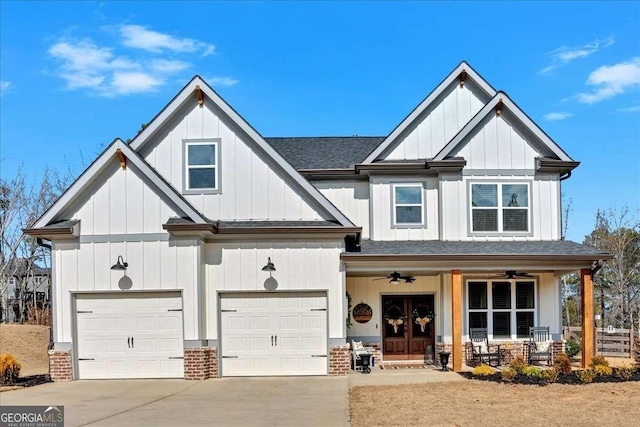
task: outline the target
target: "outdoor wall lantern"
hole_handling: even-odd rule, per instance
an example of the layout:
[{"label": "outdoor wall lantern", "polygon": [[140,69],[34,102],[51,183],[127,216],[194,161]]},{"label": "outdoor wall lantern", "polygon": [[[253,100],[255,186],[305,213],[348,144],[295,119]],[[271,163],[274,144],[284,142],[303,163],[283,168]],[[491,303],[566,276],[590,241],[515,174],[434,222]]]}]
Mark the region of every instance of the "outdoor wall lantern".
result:
[{"label": "outdoor wall lantern", "polygon": [[271,275],[271,272],[276,271],[276,269],[274,265],[271,261],[270,257],[268,257],[268,262],[263,268],[262,266],[262,271],[268,271]]},{"label": "outdoor wall lantern", "polygon": [[117,259],[117,263],[112,266],[111,269],[112,270],[122,271],[126,271],[128,266],[128,263],[123,260],[122,256],[119,255]]}]

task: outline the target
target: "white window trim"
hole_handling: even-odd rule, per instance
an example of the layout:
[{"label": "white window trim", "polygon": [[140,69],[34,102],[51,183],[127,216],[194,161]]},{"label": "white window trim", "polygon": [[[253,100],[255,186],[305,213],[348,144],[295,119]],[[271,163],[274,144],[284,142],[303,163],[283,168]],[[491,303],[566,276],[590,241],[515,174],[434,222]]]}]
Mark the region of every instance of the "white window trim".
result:
[{"label": "white window trim", "polygon": [[[207,138],[205,139],[183,139],[183,194],[217,194],[221,192],[221,175],[220,171],[221,167],[221,138]],[[216,161],[214,165],[188,165],[188,148],[195,145],[213,145],[214,147]],[[213,188],[189,188],[189,169],[213,169],[215,174],[215,180],[216,186]]]},{"label": "white window trim", "polygon": [[[392,226],[395,228],[404,228],[421,227],[425,225],[425,198],[424,183],[419,182],[409,183],[395,183],[391,185],[391,190],[392,222]],[[396,187],[416,187],[420,188],[421,203],[417,204],[396,204]],[[420,222],[410,223],[397,223],[397,213],[396,206],[405,207],[420,206],[421,209]]]},{"label": "white window trim", "polygon": [[[476,236],[499,235],[502,236],[533,236],[532,205],[532,186],[530,181],[496,181],[468,180],[468,203],[469,209],[468,218],[469,236]],[[527,207],[514,207],[502,206],[502,185],[527,185]],[[473,228],[473,213],[474,209],[497,209],[497,219],[498,231],[475,231]],[[473,207],[473,185],[497,185],[497,207]],[[527,209],[527,231],[503,231],[503,209],[524,209]]]},{"label": "white window trim", "polygon": [[[517,337],[517,328],[516,313],[521,312],[532,312],[534,316],[533,326],[538,326],[538,281],[536,278],[516,279],[494,279],[470,278],[465,280],[465,317],[468,333],[470,322],[470,313],[486,313],[487,317],[487,328],[489,341],[526,341],[529,337]],[[511,309],[493,309],[492,286],[493,282],[511,282]],[[485,282],[487,285],[487,309],[469,309],[469,282]],[[534,307],[531,309],[516,309],[516,287],[518,282],[533,282],[534,286]],[[502,336],[498,337],[494,337],[493,330],[493,312],[506,312],[511,313],[510,321],[511,337],[506,337]]]}]

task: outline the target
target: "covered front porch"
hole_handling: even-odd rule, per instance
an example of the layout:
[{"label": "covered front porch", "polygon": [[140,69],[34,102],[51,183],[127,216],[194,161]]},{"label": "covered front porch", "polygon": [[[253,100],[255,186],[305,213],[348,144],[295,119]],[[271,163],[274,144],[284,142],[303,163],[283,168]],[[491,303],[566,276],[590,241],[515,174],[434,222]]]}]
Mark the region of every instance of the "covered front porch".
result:
[{"label": "covered front porch", "polygon": [[501,344],[505,357],[526,353],[525,343],[529,341],[529,327],[549,327],[553,355],[563,351],[561,290],[561,276],[574,271],[580,271],[582,288],[583,366],[587,366],[594,354],[593,338],[594,334],[592,277],[604,259],[609,259],[610,255],[589,247],[570,242],[451,242],[429,241],[407,242],[376,242],[364,241],[361,252],[342,253],[342,259],[346,268],[346,289],[349,299],[347,342],[362,342],[373,349],[377,363],[440,363],[439,352],[451,352],[449,367],[460,372],[471,356],[469,329],[486,328],[489,342]]}]

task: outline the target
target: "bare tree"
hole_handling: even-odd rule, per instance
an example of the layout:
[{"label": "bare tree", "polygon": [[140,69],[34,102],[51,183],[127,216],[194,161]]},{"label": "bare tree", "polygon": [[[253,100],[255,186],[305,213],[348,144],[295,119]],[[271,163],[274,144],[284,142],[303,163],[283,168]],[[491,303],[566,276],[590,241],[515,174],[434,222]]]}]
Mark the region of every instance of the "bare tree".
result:
[{"label": "bare tree", "polygon": [[600,290],[602,313],[607,315],[608,323],[618,327],[631,328],[640,315],[640,221],[637,216],[633,216],[629,213],[629,209],[626,207],[619,210],[597,211],[595,229],[586,239],[584,243],[613,254],[613,259],[605,264],[601,273],[596,276],[594,283],[596,291]]},{"label": "bare tree", "polygon": [[[8,298],[7,294],[10,278],[16,286],[15,298],[18,308],[18,321],[26,321],[27,314],[35,304],[36,286],[34,279],[36,270],[42,265],[50,267],[50,255],[46,249],[38,245],[36,239],[22,234],[22,228],[31,226],[49,207],[64,189],[71,178],[70,173],[62,177],[57,173],[51,172],[48,168],[44,170],[42,177],[37,183],[28,184],[22,167],[20,167],[15,177],[9,180],[0,179],[0,300],[5,311],[8,309]],[[1,317],[6,318],[8,313],[4,312]],[[42,276],[41,269],[37,275]],[[51,277],[47,277],[49,284]]]}]

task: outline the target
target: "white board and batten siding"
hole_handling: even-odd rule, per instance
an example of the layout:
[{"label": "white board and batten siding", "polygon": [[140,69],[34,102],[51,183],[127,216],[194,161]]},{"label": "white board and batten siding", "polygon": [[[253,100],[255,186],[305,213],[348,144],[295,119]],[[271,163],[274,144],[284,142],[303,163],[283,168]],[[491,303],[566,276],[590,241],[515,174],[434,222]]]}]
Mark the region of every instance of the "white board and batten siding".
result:
[{"label": "white board and batten siding", "polygon": [[114,159],[111,163],[95,181],[94,187],[69,207],[60,217],[81,220],[81,235],[96,235],[158,233],[164,232],[162,225],[171,217],[184,215],[175,208],[167,204],[152,185],[134,165],[129,164],[126,169],[122,169],[118,160]]},{"label": "white board and batten siding", "polygon": [[[441,224],[443,240],[490,240],[494,241],[515,240],[558,240],[560,236],[560,187],[557,174],[541,174],[533,176],[506,175],[449,176],[440,176],[439,189],[443,197],[440,198],[442,219]],[[520,235],[513,233],[504,236],[474,235],[470,232],[470,182],[510,182],[519,183],[526,182],[530,184],[530,201],[531,231]]]},{"label": "white board and batten siding", "polygon": [[[334,313],[344,313],[345,295],[345,273],[341,268],[340,255],[344,245],[344,241],[317,241],[299,242],[268,241],[264,242],[238,243],[233,242],[207,243],[205,251],[205,280],[208,285],[206,299],[207,313],[218,313],[218,292],[249,291],[265,291],[265,281],[270,277],[269,273],[261,270],[270,257],[276,269],[271,275],[277,282],[277,288],[274,293],[300,291],[327,291],[327,306],[329,314],[329,338],[345,338],[345,324],[343,316]],[[216,315],[208,315],[206,319],[207,340],[218,339],[218,320]]]},{"label": "white board and batten siding", "polygon": [[328,367],[327,304],[326,293],[271,293],[262,293],[220,294],[220,305],[221,337],[220,341],[221,369],[221,376],[249,376],[326,375]]},{"label": "white board and batten siding", "polygon": [[[437,178],[417,177],[413,178],[401,177],[388,177],[372,176],[370,181],[371,207],[372,216],[371,239],[376,240],[395,241],[418,240],[435,240],[439,239],[438,218],[438,183]],[[393,189],[393,184],[410,184],[421,183],[423,188],[423,214],[424,224],[407,226],[403,225],[394,226],[393,221],[394,198]]]},{"label": "white board and batten siding", "polygon": [[448,88],[444,92],[431,109],[424,112],[422,120],[414,126],[398,144],[385,156],[383,160],[401,160],[433,158],[468,122],[485,104],[490,98],[468,80],[462,88],[457,80]]},{"label": "white board and batten siding", "polygon": [[220,194],[211,194],[185,195],[186,199],[206,217],[222,220],[321,220],[326,219],[291,185],[284,178],[277,165],[269,163],[256,146],[227,118],[208,102],[201,107],[194,103],[189,103],[178,111],[170,122],[142,148],[141,155],[166,179],[179,191],[183,190],[184,172],[184,139],[194,140],[209,138],[220,138]]},{"label": "white board and batten siding", "polygon": [[179,292],[135,293],[75,294],[76,342],[78,379],[157,378],[183,378],[183,336],[182,299]]},{"label": "white board and batten siding", "polygon": [[365,181],[314,181],[313,184],[321,193],[353,222],[357,226],[362,227],[362,238],[367,239],[370,237],[370,225],[369,182]]},{"label": "white board and batten siding", "polygon": [[[54,289],[53,302],[60,315],[56,316],[54,327],[54,341],[59,342],[73,342],[72,320],[74,316],[70,296],[71,292],[92,292],[101,291],[125,294],[137,291],[182,290],[184,310],[184,339],[200,339],[200,308],[197,283],[199,277],[201,242],[197,240],[166,241],[131,241],[95,243],[54,242],[52,265],[56,285]],[[110,270],[120,254],[129,264],[126,272]],[[130,280],[131,288],[123,291],[119,285],[125,276]]]}]

